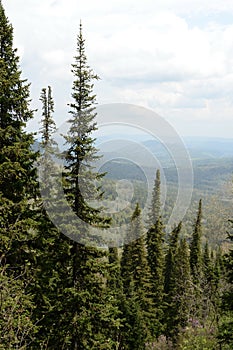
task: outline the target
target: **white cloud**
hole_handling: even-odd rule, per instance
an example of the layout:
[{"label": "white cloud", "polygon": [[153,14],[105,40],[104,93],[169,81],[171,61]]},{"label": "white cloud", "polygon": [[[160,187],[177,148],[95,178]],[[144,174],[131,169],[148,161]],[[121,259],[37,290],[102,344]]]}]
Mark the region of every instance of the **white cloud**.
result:
[{"label": "white cloud", "polygon": [[131,0],[89,1],[79,0],[3,0],[3,4],[15,30],[15,41],[22,59],[23,75],[33,82],[32,91],[34,102],[37,108],[39,92],[42,87],[51,84],[56,92],[58,123],[63,119],[67,109],[66,105],[71,93],[72,77],[70,70],[75,53],[76,39],[80,17],[82,21],[89,64],[103,79],[95,85],[99,102],[123,102],[139,104],[155,109],[177,123],[187,121],[186,127],[188,132],[190,120],[208,120],[213,116],[213,121],[229,119],[233,113],[231,88],[233,84],[233,25],[224,22],[225,15],[233,15],[233,0],[192,1],[188,0],[150,0],[146,2]]},{"label": "white cloud", "polygon": [[58,66],[56,65],[62,66],[65,62],[66,64],[67,59],[67,55],[66,55],[65,51],[61,50],[51,50],[41,54],[42,59],[48,64]]}]

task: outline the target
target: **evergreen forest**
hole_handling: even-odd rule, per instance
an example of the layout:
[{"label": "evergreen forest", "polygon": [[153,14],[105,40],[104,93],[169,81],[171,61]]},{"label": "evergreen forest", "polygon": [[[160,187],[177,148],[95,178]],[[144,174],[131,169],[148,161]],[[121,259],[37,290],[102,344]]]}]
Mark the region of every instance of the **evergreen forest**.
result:
[{"label": "evergreen forest", "polygon": [[[61,177],[57,177],[57,169],[53,159],[57,155],[58,147],[53,137],[57,127],[55,121],[56,107],[51,86],[41,87],[41,123],[38,131],[40,141],[39,150],[35,150],[36,135],[26,130],[27,123],[34,117],[35,111],[30,108],[30,83],[22,77],[17,50],[14,46],[13,28],[0,1],[0,350],[44,350],[48,349],[71,350],[209,350],[233,350],[233,215],[221,217],[221,211],[217,210],[206,234],[205,219],[205,203],[199,191],[192,211],[186,223],[179,222],[167,232],[166,217],[168,208],[164,211],[161,205],[161,175],[159,169],[154,169],[154,185],[146,219],[142,215],[143,184],[138,181],[138,197],[133,201],[130,210],[121,217],[122,222],[128,221],[124,244],[119,247],[112,245],[101,247],[88,244],[89,226],[108,232],[115,220],[103,212],[104,199],[107,192],[114,198],[114,179],[108,179],[106,188],[101,188],[101,182],[107,175],[104,170],[101,174],[90,164],[101,156],[98,151],[92,134],[98,127],[96,120],[96,98],[93,85],[100,77],[89,67],[85,49],[85,42],[81,23],[77,36],[77,47],[71,67],[73,82],[68,117],[69,130],[64,137],[65,150],[60,156],[65,164]],[[80,220],[80,226],[73,225],[73,216],[65,215],[65,203],[53,185],[54,181],[61,186],[72,211]],[[56,209],[60,226],[68,231],[66,235],[56,226],[48,213]],[[218,219],[224,221],[224,231],[218,240]],[[38,174],[38,162],[43,172]],[[100,204],[92,207],[92,200]]]}]

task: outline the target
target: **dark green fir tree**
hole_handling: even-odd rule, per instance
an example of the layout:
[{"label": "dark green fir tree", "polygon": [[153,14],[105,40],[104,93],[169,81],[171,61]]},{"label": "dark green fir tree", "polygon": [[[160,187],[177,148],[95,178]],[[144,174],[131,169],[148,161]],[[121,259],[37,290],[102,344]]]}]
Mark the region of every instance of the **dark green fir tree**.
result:
[{"label": "dark green fir tree", "polygon": [[[221,349],[225,349],[229,350],[233,348],[233,331],[232,333],[233,327],[233,249],[231,248],[229,252],[225,255],[224,260],[225,264],[227,288],[223,294],[222,298],[222,302],[221,306],[223,314],[223,320],[219,328],[219,334],[218,336]],[[233,242],[233,232],[232,228],[228,234],[228,239]],[[229,220],[229,221],[233,228],[233,220]]]},{"label": "dark green fir tree", "polygon": [[201,241],[203,228],[202,225],[202,200],[200,200],[199,203],[196,221],[195,222],[192,236],[190,246],[190,265],[192,278],[194,286],[194,296],[195,304],[193,305],[193,309],[192,313],[194,318],[198,319],[198,322],[202,322],[203,315],[202,311],[203,307],[203,293],[202,289],[203,285],[203,277],[204,279],[203,271],[202,256]]},{"label": "dark green fir tree", "polygon": [[73,101],[70,105],[69,131],[65,137],[67,149],[65,153],[66,169],[64,173],[64,190],[69,204],[80,221],[80,225],[74,228],[72,248],[71,250],[72,260],[71,270],[72,276],[73,299],[71,303],[73,314],[70,329],[71,349],[88,350],[100,348],[111,349],[115,340],[112,336],[119,325],[115,318],[116,314],[109,303],[106,285],[107,274],[106,255],[102,250],[90,246],[89,235],[89,228],[94,227],[103,228],[109,225],[110,220],[101,214],[101,208],[89,205],[91,201],[101,199],[101,188],[96,184],[104,176],[95,171],[94,162],[98,157],[92,134],[97,129],[96,120],[96,97],[93,92],[94,82],[99,79],[88,65],[85,50],[85,42],[82,31],[81,23],[77,41],[77,52],[72,69],[74,78],[72,96]]},{"label": "dark green fir tree", "polygon": [[181,240],[174,256],[174,262],[168,296],[169,303],[167,305],[165,322],[166,326],[166,335],[172,339],[175,344],[182,329],[184,330],[188,323],[188,322],[193,316],[192,312],[193,308],[193,295],[192,280],[189,259],[189,248],[187,243],[185,239],[181,239]]},{"label": "dark green fir tree", "polygon": [[[54,134],[56,130],[56,126],[55,122],[53,118],[54,108],[54,103],[52,95],[52,90],[50,86],[47,87],[49,89],[43,88],[41,92],[40,100],[42,103],[42,116],[40,133],[41,135],[41,144],[40,142],[41,150],[41,157],[40,161],[41,171],[41,177],[40,181],[41,189],[43,192],[50,192],[52,187],[53,187],[49,180],[50,180],[51,176],[55,176],[56,172],[56,168],[52,157],[56,155],[57,149],[57,145],[53,138],[53,134]],[[46,198],[46,193],[44,193],[42,196]]]},{"label": "dark green fir tree", "polygon": [[52,91],[51,86],[48,86],[48,89],[44,88],[42,89],[41,93],[40,100],[42,103],[42,118],[41,122],[42,126],[41,130],[42,140],[42,145],[46,146],[47,148],[50,144],[54,144],[54,140],[51,138],[52,134],[56,131],[56,126],[55,122],[53,118],[54,108],[54,103],[52,95]]},{"label": "dark green fir tree", "polygon": [[97,154],[98,150],[95,148],[92,133],[97,130],[97,125],[95,120],[96,116],[96,97],[93,92],[94,82],[100,78],[90,68],[87,63],[87,58],[85,52],[85,43],[82,32],[82,26],[80,23],[80,29],[77,41],[77,54],[75,57],[75,62],[72,66],[72,72],[74,76],[73,89],[72,95],[73,101],[70,105],[70,111],[71,117],[68,121],[70,126],[68,133],[65,137],[68,149],[65,153],[66,167],[65,177],[67,185],[66,193],[67,197],[75,212],[81,220],[92,225],[96,225],[105,227],[109,224],[109,220],[100,215],[101,209],[89,205],[88,203],[92,200],[100,199],[102,194],[101,189],[95,184],[105,175],[95,171],[94,166],[94,162],[101,157]]},{"label": "dark green fir tree", "polygon": [[194,283],[200,283],[201,274],[202,270],[202,255],[201,248],[202,228],[202,200],[199,201],[198,211],[193,233],[191,242],[190,247],[190,262],[191,272],[193,277]]},{"label": "dark green fir tree", "polygon": [[127,238],[127,244],[124,244],[121,262],[121,273],[124,290],[124,294],[126,298],[122,312],[126,322],[124,326],[123,338],[125,349],[133,349],[137,348],[141,349],[145,349],[146,342],[150,340],[153,335],[154,325],[155,321],[154,314],[153,300],[151,294],[150,276],[145,242],[145,237],[141,217],[141,210],[138,204],[137,204],[132,216]]},{"label": "dark green fir tree", "polygon": [[33,270],[31,265],[34,260],[34,253],[30,248],[35,236],[35,218],[33,206],[37,193],[36,171],[34,165],[37,155],[32,151],[33,135],[27,133],[24,128],[26,124],[33,116],[33,112],[30,108],[29,85],[26,80],[22,79],[17,51],[13,46],[13,28],[6,16],[3,6],[0,0],[0,204],[0,265],[1,311],[0,332],[2,348],[8,349],[27,347],[34,337],[36,330],[36,325],[30,320],[34,309],[31,296],[28,291],[28,287],[33,281]]},{"label": "dark green fir tree", "polygon": [[170,292],[173,286],[172,287],[173,281],[173,274],[175,266],[175,258],[177,255],[178,246],[179,240],[179,236],[182,226],[182,222],[180,222],[178,226],[174,228],[174,229],[171,233],[169,239],[169,245],[165,261],[165,269],[164,286],[164,290],[165,294],[169,295]]},{"label": "dark green fir tree", "polygon": [[159,168],[156,172],[156,176],[152,193],[151,206],[150,204],[148,215],[148,221],[149,227],[150,227],[156,224],[157,220],[160,218],[161,212],[161,183],[160,172]]},{"label": "dark green fir tree", "polygon": [[61,232],[57,228],[52,222],[49,214],[51,210],[55,210],[54,203],[61,208],[62,202],[57,193],[54,184],[60,182],[58,167],[55,163],[53,158],[57,153],[57,145],[53,138],[54,133],[56,130],[56,125],[53,118],[54,106],[51,87],[42,89],[40,101],[42,102],[41,139],[40,148],[41,154],[39,162],[40,168],[39,186],[41,195],[37,202],[37,236],[33,243],[32,249],[36,252],[35,282],[31,290],[36,308],[33,317],[38,326],[37,336],[32,345],[33,349],[41,349],[41,347],[53,349],[58,348],[68,348],[69,344],[69,337],[71,313],[69,309],[69,301],[70,295],[69,291],[72,281],[70,274],[70,262],[71,256],[70,252],[71,244],[70,240]]},{"label": "dark green fir tree", "polygon": [[[164,273],[165,263],[164,240],[164,226],[160,217],[153,226],[148,230],[147,235],[147,242],[148,262],[151,278],[151,285],[154,303],[156,308],[155,312],[158,322],[162,322],[161,321],[163,317],[162,303],[164,296]],[[158,335],[160,332],[159,328],[162,328],[161,323],[158,329]]]},{"label": "dark green fir tree", "polygon": [[156,307],[155,316],[157,320],[157,336],[161,333],[162,327],[161,323],[163,311],[162,310],[162,306],[164,283],[164,266],[165,262],[164,245],[164,240],[165,236],[164,227],[161,216],[161,185],[160,172],[159,168],[156,172],[156,176],[153,189],[151,203],[148,214],[148,219],[147,223],[149,228],[146,236],[147,256],[148,264],[150,272],[151,285],[153,297],[154,305]]},{"label": "dark green fir tree", "polygon": [[222,254],[220,246],[216,251],[210,250],[208,242],[206,242],[203,252],[203,275],[201,287],[202,287],[202,321],[204,325],[210,324],[213,329],[217,330],[219,324],[221,312],[221,307],[220,309],[222,291],[224,283],[223,275]]}]

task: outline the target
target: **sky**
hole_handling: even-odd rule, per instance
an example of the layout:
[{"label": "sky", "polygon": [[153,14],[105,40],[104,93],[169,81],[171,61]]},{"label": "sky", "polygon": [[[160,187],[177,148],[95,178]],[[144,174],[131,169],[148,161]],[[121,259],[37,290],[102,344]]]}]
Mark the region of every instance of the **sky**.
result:
[{"label": "sky", "polygon": [[33,120],[27,125],[30,131],[38,130],[41,116],[41,104],[39,97],[42,88],[51,85],[55,102],[55,112],[54,117],[58,126],[68,118],[68,103],[72,101],[71,92],[73,77],[70,69],[76,52],[76,40],[81,19],[83,26],[83,34],[86,41],[86,51],[89,65],[102,78],[94,85],[98,104],[121,103],[133,104],[153,110],[168,121],[181,136],[208,136],[233,138],[233,0],[144,0],[30,0],[2,0],[7,16],[14,27],[14,44],[18,49],[23,77],[27,78],[31,85],[32,107],[38,109]]}]

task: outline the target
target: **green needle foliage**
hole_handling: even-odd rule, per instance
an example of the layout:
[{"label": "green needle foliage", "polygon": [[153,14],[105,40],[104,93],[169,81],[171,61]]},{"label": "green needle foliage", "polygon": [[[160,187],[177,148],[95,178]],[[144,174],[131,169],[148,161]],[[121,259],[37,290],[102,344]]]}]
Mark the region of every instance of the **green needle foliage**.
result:
[{"label": "green needle foliage", "polygon": [[199,203],[197,217],[194,227],[194,229],[190,246],[190,262],[191,270],[194,281],[194,283],[198,283],[200,279],[202,263],[201,245],[202,229],[202,200],[200,200]]},{"label": "green needle foliage", "polygon": [[[150,338],[153,331],[153,326],[151,324],[154,320],[153,310],[154,312],[153,301],[151,295],[150,274],[148,265],[144,231],[141,219],[141,211],[138,204],[137,204],[132,216],[127,239],[129,242],[123,248],[121,263],[121,271],[124,293],[127,298],[123,315],[126,319],[127,334],[124,335],[126,349],[136,349],[134,348],[144,349],[146,341]],[[134,314],[131,313],[133,309]]]},{"label": "green needle foliage", "polygon": [[50,86],[48,86],[48,89],[44,88],[42,89],[41,93],[40,100],[42,103],[42,118],[41,122],[42,126],[41,130],[42,142],[43,147],[47,147],[51,144],[54,144],[54,140],[51,137],[56,130],[56,125],[53,119],[54,107],[54,103],[52,95],[52,90]]},{"label": "green needle foliage", "polygon": [[191,280],[189,260],[189,253],[186,241],[182,239],[179,243],[179,237],[182,226],[181,221],[178,226],[174,228],[170,235],[168,251],[166,255],[165,274],[164,292],[165,312],[166,335],[175,339],[178,334],[180,329],[186,325],[188,320],[188,314],[191,304],[189,299],[190,297]]},{"label": "green needle foliage", "polygon": [[190,269],[189,260],[189,251],[187,243],[185,239],[181,239],[177,250],[174,257],[174,264],[169,293],[169,300],[168,307],[166,311],[166,325],[167,329],[166,332],[169,337],[176,341],[180,331],[186,327],[188,323],[189,318],[192,317],[193,299],[193,293],[191,273]]},{"label": "green needle foliage", "polygon": [[151,207],[150,205],[148,216],[148,221],[149,227],[155,225],[161,214],[161,186],[160,171],[159,168],[156,172],[156,176],[154,184],[154,186],[152,194]]},{"label": "green needle foliage", "polygon": [[[221,349],[228,350],[232,349],[233,345],[233,331],[232,333],[233,327],[233,249],[229,249],[231,250],[225,256],[225,262],[226,276],[227,286],[226,290],[223,295],[222,300],[222,305],[221,305],[224,316],[223,321],[220,327],[219,332],[219,337],[218,335],[220,346],[221,344]],[[233,241],[233,234],[231,229],[231,232],[228,232],[228,237],[232,243]],[[230,223],[233,227],[233,220],[229,220]]]},{"label": "green needle foliage", "polygon": [[161,189],[160,170],[156,170],[156,176],[152,196],[151,205],[149,209],[148,220],[149,228],[146,235],[147,257],[150,274],[151,291],[152,291],[154,307],[156,308],[154,314],[157,321],[155,327],[157,335],[161,334],[162,328],[161,321],[163,316],[162,305],[163,296],[164,288],[164,268],[165,264],[164,243],[165,236],[164,227],[161,217]]},{"label": "green needle foliage", "polygon": [[150,267],[152,289],[156,305],[160,305],[161,301],[163,297],[164,275],[165,256],[164,251],[164,226],[160,217],[153,226],[148,230],[147,235],[147,241],[148,261],[149,269]]},{"label": "green needle foliage", "polygon": [[202,229],[203,231],[202,224],[202,200],[200,200],[199,203],[196,221],[195,222],[192,236],[190,246],[190,265],[192,278],[194,286],[194,292],[195,304],[193,308],[193,317],[196,317],[200,322],[202,318],[202,302],[203,296],[202,292],[203,278],[204,278],[203,274],[202,253],[201,247]]},{"label": "green needle foliage", "polygon": [[56,126],[55,122],[53,118],[54,108],[54,103],[52,95],[52,90],[50,86],[47,87],[49,89],[43,88],[41,92],[40,100],[42,103],[42,116],[40,133],[41,135],[41,144],[42,152],[40,161],[41,169],[41,180],[40,182],[41,188],[44,193],[44,197],[46,197],[46,191],[48,196],[53,186],[50,178],[55,176],[57,170],[54,164],[52,157],[56,155],[57,151],[57,145],[53,138],[53,134],[54,134],[56,130]]},{"label": "green needle foliage", "polygon": [[182,226],[182,222],[180,222],[178,226],[174,228],[170,235],[168,253],[167,251],[165,262],[165,273],[164,286],[164,290],[165,294],[169,294],[172,288],[172,284],[174,276],[173,275],[174,270],[175,266],[175,258],[177,254],[179,240],[179,236]]},{"label": "green needle foliage", "polygon": [[70,297],[69,287],[71,286],[72,280],[69,273],[71,256],[70,252],[71,244],[68,238],[59,231],[51,221],[47,211],[55,210],[54,203],[61,207],[61,200],[57,194],[54,183],[62,182],[57,175],[58,171],[57,165],[54,162],[53,157],[57,152],[57,145],[53,138],[53,135],[56,129],[56,125],[53,119],[54,107],[51,87],[43,88],[41,93],[42,113],[41,127],[40,132],[42,136],[40,147],[41,152],[40,163],[40,191],[42,196],[37,203],[38,207],[37,214],[37,236],[33,244],[33,248],[36,254],[35,282],[31,289],[36,307],[33,315],[34,319],[38,326],[38,331],[36,339],[32,344],[33,349],[50,348],[50,349],[63,348],[69,344],[69,336],[70,320],[69,305],[68,301]]},{"label": "green needle foliage", "polygon": [[[73,101],[70,105],[69,131],[65,138],[68,149],[65,153],[66,169],[64,176],[65,193],[68,201],[74,212],[80,220],[79,228],[74,228],[73,234],[75,239],[72,243],[71,253],[72,297],[70,334],[71,348],[80,350],[99,349],[109,349],[111,344],[115,342],[114,336],[118,325],[115,321],[116,310],[108,301],[108,295],[106,285],[108,267],[106,265],[106,254],[99,249],[90,247],[87,237],[91,226],[100,228],[108,226],[110,220],[101,215],[101,209],[90,205],[90,201],[101,199],[101,189],[95,184],[105,175],[95,172],[93,162],[99,158],[91,133],[97,129],[95,118],[96,114],[96,97],[93,91],[94,81],[100,79],[88,66],[85,51],[85,41],[82,34],[82,27],[80,23],[80,30],[77,39],[77,53],[71,70],[74,76],[72,96]],[[107,328],[107,324],[111,326],[112,332]]]},{"label": "green needle foliage", "polygon": [[[149,305],[150,301],[148,297],[150,294],[150,277],[145,240],[144,229],[142,225],[141,210],[138,204],[137,204],[131,219],[130,231],[129,235],[133,237],[133,241],[130,242],[129,245],[124,247],[123,251],[122,262],[121,260],[122,268],[122,273],[125,290],[125,293],[129,293],[131,289],[133,294],[137,296],[140,305],[143,310],[149,309]],[[125,250],[129,256],[126,257]],[[128,271],[124,271],[127,266]],[[124,277],[127,276],[125,281]],[[129,285],[128,283],[129,279],[130,281]],[[126,275],[129,274],[129,277]]]},{"label": "green needle foliage", "polygon": [[96,118],[96,97],[92,90],[94,86],[93,81],[100,79],[90,68],[87,63],[87,58],[85,54],[85,41],[82,34],[82,26],[80,23],[80,31],[77,40],[77,54],[75,57],[75,62],[72,66],[72,72],[74,76],[73,89],[72,95],[73,101],[70,105],[70,111],[71,117],[68,121],[70,125],[68,134],[65,138],[68,149],[65,153],[66,167],[65,177],[67,185],[66,193],[70,203],[78,217],[85,222],[93,225],[104,226],[108,225],[109,219],[100,216],[101,209],[90,206],[87,201],[101,199],[101,189],[95,185],[104,175],[95,172],[93,162],[99,158],[91,133],[97,129],[95,118]]},{"label": "green needle foliage", "polygon": [[32,151],[31,147],[34,141],[32,135],[24,132],[25,123],[33,117],[33,112],[30,108],[29,85],[21,76],[17,51],[13,46],[13,29],[6,16],[1,1],[0,3],[0,204],[0,266],[1,314],[0,329],[2,337],[1,345],[3,349],[24,348],[32,341],[37,328],[30,318],[34,308],[32,298],[28,291],[28,285],[33,281],[33,273],[31,265],[34,260],[34,252],[30,249],[35,236],[35,213],[32,206],[37,193],[36,173],[34,165],[37,155]]}]

